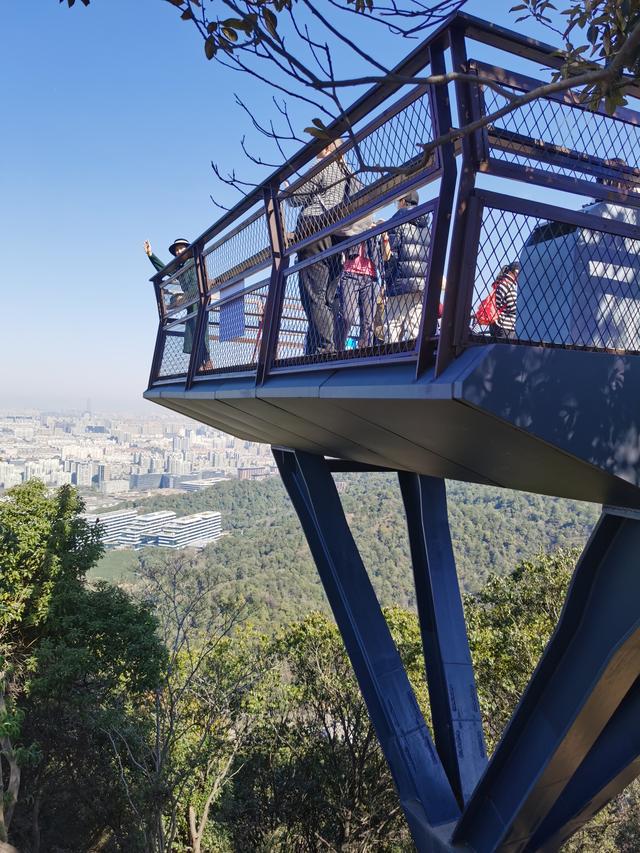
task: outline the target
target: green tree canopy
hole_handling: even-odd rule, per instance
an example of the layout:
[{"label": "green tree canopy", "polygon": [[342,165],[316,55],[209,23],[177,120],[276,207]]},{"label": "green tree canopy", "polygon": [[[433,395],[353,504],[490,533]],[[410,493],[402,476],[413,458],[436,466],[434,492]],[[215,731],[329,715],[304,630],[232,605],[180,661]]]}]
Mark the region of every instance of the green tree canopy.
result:
[{"label": "green tree canopy", "polygon": [[124,591],[104,585],[90,588],[84,578],[102,553],[99,528],[88,526],[81,516],[84,506],[74,489],[66,486],[50,494],[41,482],[33,481],[10,490],[0,506],[0,760],[3,807],[0,813],[0,833],[36,853],[72,842],[71,849],[89,849],[98,837],[110,837],[124,850],[144,849],[140,799],[149,795],[137,782],[137,759],[131,753],[123,763],[112,746],[123,728],[148,728],[149,714],[143,710],[159,681],[166,655],[156,632],[156,621],[147,606],[133,602]]}]

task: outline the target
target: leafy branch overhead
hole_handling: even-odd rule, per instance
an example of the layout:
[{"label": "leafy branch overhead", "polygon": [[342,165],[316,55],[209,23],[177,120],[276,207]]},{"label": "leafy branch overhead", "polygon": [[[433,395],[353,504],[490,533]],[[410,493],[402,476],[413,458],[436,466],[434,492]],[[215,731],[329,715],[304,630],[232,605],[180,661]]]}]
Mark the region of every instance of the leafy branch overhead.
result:
[{"label": "leafy branch overhead", "polygon": [[[438,146],[455,141],[477,130],[492,125],[511,112],[535,100],[571,91],[580,102],[612,112],[626,103],[626,97],[640,79],[640,0],[593,0],[557,7],[549,0],[524,0],[511,8],[515,22],[532,21],[552,31],[553,41],[562,43],[557,70],[550,72],[548,81],[525,93],[498,86],[495,80],[458,69],[442,74],[424,72],[405,77],[394,73],[391,60],[414,46],[414,41],[465,5],[465,0],[426,3],[416,0],[389,3],[383,0],[329,0],[325,8],[309,0],[168,0],[184,18],[195,25],[203,38],[206,57],[255,79],[273,93],[277,119],[285,119],[278,128],[272,119],[265,124],[258,123],[253,109],[237,98],[256,129],[276,143],[280,161],[288,159],[287,143],[305,143],[308,139],[331,140],[330,124],[344,113],[343,93],[351,93],[348,103],[367,86],[383,82],[404,85],[446,85],[454,81],[489,87],[501,94],[501,107],[463,126],[447,128],[437,138],[423,141],[420,162],[414,159],[411,169],[422,168]],[[407,48],[378,52],[367,49],[369,27],[383,27],[388,38],[408,40]],[[350,128],[346,129],[361,171],[393,172],[395,164],[367,162]],[[289,111],[294,101],[314,117],[300,132]],[[214,166],[216,177],[244,193],[246,186],[232,174],[225,176]],[[275,166],[249,153],[243,138],[242,149],[254,164]]]},{"label": "leafy branch overhead", "polygon": [[[322,5],[312,0],[161,0],[173,6],[181,19],[196,27],[202,39],[206,58],[254,80],[273,95],[274,110],[269,121],[261,123],[256,117],[256,110],[237,97],[237,104],[244,110],[255,130],[272,140],[277,149],[276,163],[267,163],[261,155],[253,155],[242,138],[241,149],[255,165],[273,167],[289,157],[288,145],[306,143],[310,138],[330,140],[329,126],[363,88],[382,82],[400,85],[445,85],[458,80],[498,90],[505,102],[499,109],[463,126],[444,129],[442,135],[421,145],[424,164],[438,146],[457,140],[496,121],[532,101],[570,91],[580,102],[612,112],[622,104],[640,80],[640,0],[566,0],[557,6],[550,0],[523,0],[510,8],[516,23],[530,20],[553,32],[553,41],[562,43],[557,70],[551,71],[548,81],[530,91],[519,94],[499,86],[494,80],[458,69],[442,74],[425,73],[403,76],[393,73],[393,59],[415,47],[416,41],[466,5],[466,0],[329,0]],[[369,50],[369,34],[376,27],[383,29],[390,49],[382,51]],[[235,171],[226,176],[214,165],[216,177],[244,193],[249,184],[236,178]],[[351,142],[364,170],[384,170],[392,164],[365,163],[355,139]],[[300,121],[290,113],[296,103],[310,120]],[[391,45],[389,38],[408,41],[407,49]],[[343,103],[344,90],[352,95]]]},{"label": "leafy branch overhead", "polygon": [[607,111],[611,112],[626,103],[625,92],[640,79],[640,40],[637,33],[640,22],[640,0],[589,0],[585,2],[571,3],[560,10],[549,0],[524,0],[511,8],[511,12],[520,13],[515,22],[534,19],[562,39],[563,48],[559,53],[563,61],[560,70],[554,74],[554,80],[564,79],[570,81],[585,74],[606,75],[587,82],[581,89],[580,98],[594,109],[603,102]]}]

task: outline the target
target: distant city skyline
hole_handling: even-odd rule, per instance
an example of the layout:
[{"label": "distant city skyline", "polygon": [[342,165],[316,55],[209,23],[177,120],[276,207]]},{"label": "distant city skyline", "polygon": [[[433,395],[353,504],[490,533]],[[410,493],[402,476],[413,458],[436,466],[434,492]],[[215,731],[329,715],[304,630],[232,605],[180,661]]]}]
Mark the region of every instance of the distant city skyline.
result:
[{"label": "distant city skyline", "polygon": [[276,472],[275,463],[268,446],[242,440],[155,407],[148,414],[116,413],[22,410],[0,410],[0,492],[37,478],[52,488],[68,485],[77,487],[91,509],[113,505],[127,498],[144,496],[157,491],[171,489],[187,492],[199,491],[226,479],[258,479]]}]

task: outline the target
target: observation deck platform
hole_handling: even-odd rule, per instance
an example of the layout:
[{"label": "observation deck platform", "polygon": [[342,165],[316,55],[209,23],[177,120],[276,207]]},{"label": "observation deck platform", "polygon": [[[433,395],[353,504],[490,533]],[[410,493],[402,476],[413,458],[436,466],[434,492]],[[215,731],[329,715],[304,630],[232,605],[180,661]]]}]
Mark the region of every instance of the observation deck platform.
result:
[{"label": "observation deck platform", "polygon": [[[324,157],[318,156],[326,141],[309,143],[153,278],[161,323],[146,398],[240,437],[336,458],[357,466],[382,467],[630,507],[640,505],[640,113],[621,108],[613,115],[586,110],[571,94],[531,101],[459,141],[441,145],[423,156],[420,150],[448,128],[493,115],[511,96],[528,92],[539,82],[519,69],[557,63],[551,48],[459,13],[409,56],[396,70],[404,76],[460,69],[478,76],[478,85],[460,82],[446,86],[379,84],[356,102],[329,130],[337,146]],[[510,290],[516,308],[490,326],[477,324],[478,306],[489,302],[507,264],[520,266]],[[370,262],[368,277],[345,277],[344,266],[362,248]],[[395,210],[396,201],[418,191],[418,204]],[[490,50],[496,64],[472,58]]]},{"label": "observation deck platform", "polygon": [[[160,322],[146,399],[245,439],[269,443],[310,547],[419,852],[523,853],[555,850],[639,773],[640,753],[636,722],[640,711],[640,248],[640,111],[624,107],[613,114],[588,110],[571,93],[527,101],[541,66],[554,70],[560,61],[554,48],[458,13],[399,65],[394,80],[462,70],[466,76],[446,85],[384,83],[371,89],[329,128],[330,138],[306,146],[153,277]],[[592,501],[607,505],[578,564],[556,629],[491,759],[487,755],[451,540],[443,477]],[[404,504],[429,693],[431,724],[423,718],[343,511],[332,470],[396,470]],[[441,141],[449,127],[483,126],[458,140]]]}]

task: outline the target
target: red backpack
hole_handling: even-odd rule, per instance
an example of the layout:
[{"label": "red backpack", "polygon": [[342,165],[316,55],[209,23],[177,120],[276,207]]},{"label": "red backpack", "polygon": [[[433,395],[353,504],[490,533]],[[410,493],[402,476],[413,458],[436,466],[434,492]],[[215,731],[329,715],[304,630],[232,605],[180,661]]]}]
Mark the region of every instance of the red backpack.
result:
[{"label": "red backpack", "polygon": [[474,316],[476,324],[482,326],[489,326],[496,323],[501,313],[498,308],[496,302],[496,290],[500,281],[498,280],[493,283],[491,292],[479,304]]}]

